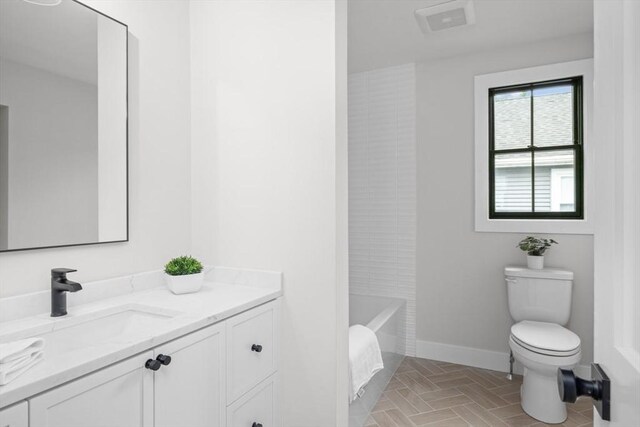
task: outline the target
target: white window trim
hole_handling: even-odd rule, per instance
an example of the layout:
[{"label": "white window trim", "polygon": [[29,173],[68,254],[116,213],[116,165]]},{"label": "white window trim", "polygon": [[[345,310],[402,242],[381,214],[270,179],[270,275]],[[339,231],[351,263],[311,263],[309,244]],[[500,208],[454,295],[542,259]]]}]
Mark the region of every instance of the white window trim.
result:
[{"label": "white window trim", "polygon": [[[593,59],[589,59],[516,70],[475,76],[475,230],[479,232],[551,233],[568,234],[593,234],[593,217],[590,204],[593,193],[593,183],[591,177],[593,169],[593,150],[591,138],[592,130],[593,94]],[[584,157],[584,220],[558,219],[489,219],[489,130],[488,126],[489,114],[489,89],[491,88],[542,81],[559,79],[583,75],[584,127],[583,151]]]}]

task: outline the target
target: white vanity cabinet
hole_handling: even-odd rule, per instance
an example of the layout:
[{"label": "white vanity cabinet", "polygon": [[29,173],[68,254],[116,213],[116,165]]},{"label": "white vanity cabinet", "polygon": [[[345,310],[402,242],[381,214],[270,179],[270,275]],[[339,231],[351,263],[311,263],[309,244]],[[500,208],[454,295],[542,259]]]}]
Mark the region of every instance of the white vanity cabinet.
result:
[{"label": "white vanity cabinet", "polygon": [[226,348],[228,364],[227,375],[228,380],[227,393],[227,402],[232,403],[259,383],[274,373],[277,369],[279,337],[275,335],[280,331],[276,323],[279,317],[279,300],[272,303],[263,305],[233,317],[226,322],[227,336],[227,344]]},{"label": "white vanity cabinet", "polygon": [[228,319],[160,345],[148,351],[99,370],[28,399],[28,425],[26,402],[22,402],[19,411],[11,407],[0,410],[0,417],[7,411],[12,411],[10,427],[176,427],[276,427],[280,425],[278,404],[279,388],[278,365],[280,300],[275,300],[246,311]]},{"label": "white vanity cabinet", "polygon": [[29,399],[29,426],[34,427],[107,427],[119,426],[136,427],[153,427],[153,373],[145,367],[145,362],[154,356],[151,350],[139,355],[100,370]]},{"label": "white vanity cabinet", "polygon": [[21,402],[14,405],[0,410],[0,427],[28,427],[28,406],[27,402]]},{"label": "white vanity cabinet", "polygon": [[232,427],[239,427],[243,426],[250,427],[275,427],[281,425],[278,396],[278,390],[280,385],[278,376],[275,374],[265,380],[228,407],[227,414],[227,426]]},{"label": "white vanity cabinet", "polygon": [[227,336],[227,399],[228,403],[227,416],[227,427],[276,427],[281,425],[278,398],[279,394],[278,367],[280,343],[280,301],[276,300],[268,304],[263,305],[233,317],[226,322]]},{"label": "white vanity cabinet", "polygon": [[199,427],[224,426],[225,412],[225,354],[224,325],[219,323],[158,347],[154,351],[155,359],[161,355],[171,357],[171,362],[154,373],[155,427],[176,427],[180,426]]}]

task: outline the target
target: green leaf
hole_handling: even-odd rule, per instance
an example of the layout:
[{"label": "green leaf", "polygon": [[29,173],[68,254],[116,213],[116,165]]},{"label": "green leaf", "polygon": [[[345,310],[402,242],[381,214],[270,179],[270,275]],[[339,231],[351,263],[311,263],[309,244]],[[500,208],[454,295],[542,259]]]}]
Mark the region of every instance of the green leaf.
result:
[{"label": "green leaf", "polygon": [[519,242],[518,246],[522,251],[526,252],[530,255],[535,256],[542,256],[548,248],[549,248],[554,244],[558,244],[558,242],[552,239],[542,239],[531,236],[528,236]]},{"label": "green leaf", "polygon": [[174,258],[168,262],[165,266],[165,273],[169,275],[176,276],[195,274],[202,272],[203,268],[202,264],[196,259],[190,256],[182,256],[180,257]]}]

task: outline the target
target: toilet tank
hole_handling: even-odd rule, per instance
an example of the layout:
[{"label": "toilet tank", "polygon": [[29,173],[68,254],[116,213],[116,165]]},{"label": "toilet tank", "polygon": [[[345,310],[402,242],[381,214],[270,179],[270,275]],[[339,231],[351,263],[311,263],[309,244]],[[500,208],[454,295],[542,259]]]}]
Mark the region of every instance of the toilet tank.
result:
[{"label": "toilet tank", "polygon": [[509,310],[512,318],[517,322],[527,320],[546,322],[564,325],[568,323],[570,317],[572,292],[573,272],[559,269],[550,269],[534,270],[521,267],[505,267],[505,277],[507,285]]}]

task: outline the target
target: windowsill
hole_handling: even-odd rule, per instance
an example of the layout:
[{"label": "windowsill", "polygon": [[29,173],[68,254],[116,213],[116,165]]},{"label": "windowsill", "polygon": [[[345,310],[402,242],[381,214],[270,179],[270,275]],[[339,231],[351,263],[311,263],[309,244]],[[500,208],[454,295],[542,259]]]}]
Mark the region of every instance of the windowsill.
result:
[{"label": "windowsill", "polygon": [[545,220],[541,219],[498,219],[476,218],[475,230],[478,232],[498,232],[521,233],[565,234],[593,234],[593,227],[590,221],[584,220],[550,219]]}]

